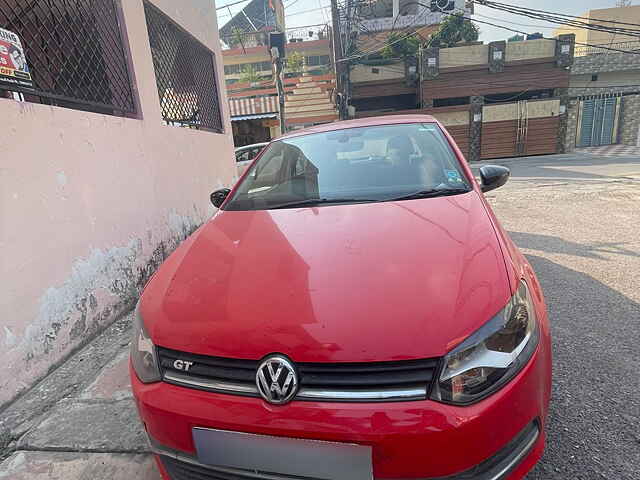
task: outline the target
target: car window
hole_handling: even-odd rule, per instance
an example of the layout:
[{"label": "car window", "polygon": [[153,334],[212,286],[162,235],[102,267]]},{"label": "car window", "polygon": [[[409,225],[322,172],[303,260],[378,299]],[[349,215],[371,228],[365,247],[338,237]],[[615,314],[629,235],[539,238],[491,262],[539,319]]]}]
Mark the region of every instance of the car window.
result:
[{"label": "car window", "polygon": [[226,210],[245,210],[279,208],[289,203],[317,199],[338,201],[342,203],[366,201],[383,201],[415,192],[436,190],[469,189],[469,183],[452,149],[439,126],[434,123],[411,123],[353,128],[305,135],[272,142],[241,183],[225,206]]},{"label": "car window", "polygon": [[249,159],[254,159],[260,152],[264,147],[256,147],[252,149],[251,149],[249,153]]},{"label": "car window", "polygon": [[[262,177],[271,177],[276,175],[282,167],[282,163],[284,159],[284,155],[273,155],[268,159],[264,162],[260,162],[260,167],[253,170],[254,177],[258,175]],[[276,181],[274,177],[274,184]]]},{"label": "car window", "polygon": [[244,151],[236,152],[236,162],[240,162],[249,160],[249,150],[242,150]]}]

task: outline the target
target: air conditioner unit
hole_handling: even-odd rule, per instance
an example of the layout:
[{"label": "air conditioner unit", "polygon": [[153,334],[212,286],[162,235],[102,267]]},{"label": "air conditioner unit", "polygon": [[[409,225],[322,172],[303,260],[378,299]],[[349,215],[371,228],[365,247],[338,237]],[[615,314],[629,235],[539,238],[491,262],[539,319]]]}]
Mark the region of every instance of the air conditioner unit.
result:
[{"label": "air conditioner unit", "polygon": [[432,12],[451,12],[455,10],[460,11],[465,11],[465,0],[431,0],[430,8]]},{"label": "air conditioner unit", "polygon": [[431,0],[430,7],[431,12],[449,12],[454,10],[456,6],[455,4],[455,0]]}]

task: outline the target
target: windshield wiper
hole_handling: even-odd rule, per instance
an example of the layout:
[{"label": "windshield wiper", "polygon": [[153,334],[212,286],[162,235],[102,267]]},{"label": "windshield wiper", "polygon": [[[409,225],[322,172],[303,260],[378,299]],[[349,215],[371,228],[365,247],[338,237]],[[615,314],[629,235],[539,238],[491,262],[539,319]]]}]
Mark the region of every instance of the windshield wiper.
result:
[{"label": "windshield wiper", "polygon": [[358,198],[330,198],[312,199],[308,199],[292,202],[266,207],[268,209],[279,209],[301,207],[308,206],[312,206],[324,204],[356,203],[376,202],[377,200],[366,199]]},{"label": "windshield wiper", "polygon": [[416,199],[431,198],[435,197],[456,195],[470,192],[471,190],[467,188],[441,188],[439,189],[432,189],[424,190],[396,197],[381,200],[382,202],[391,201],[409,200]]}]

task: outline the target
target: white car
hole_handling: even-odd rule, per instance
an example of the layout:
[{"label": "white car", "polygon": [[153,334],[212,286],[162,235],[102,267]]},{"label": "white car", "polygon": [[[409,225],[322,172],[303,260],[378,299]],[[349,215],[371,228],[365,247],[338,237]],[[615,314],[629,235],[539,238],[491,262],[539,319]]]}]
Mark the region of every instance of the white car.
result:
[{"label": "white car", "polygon": [[259,143],[236,148],[235,152],[237,171],[238,176],[241,176],[255,158],[270,142],[262,142],[264,143]]}]

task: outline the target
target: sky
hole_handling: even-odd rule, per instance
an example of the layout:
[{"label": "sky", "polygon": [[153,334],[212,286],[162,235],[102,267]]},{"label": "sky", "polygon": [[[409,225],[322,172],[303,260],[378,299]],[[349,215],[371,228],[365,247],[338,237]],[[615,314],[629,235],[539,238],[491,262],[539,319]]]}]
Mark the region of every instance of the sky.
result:
[{"label": "sky", "polygon": [[[330,8],[319,8],[330,5],[330,0],[284,0],[286,18],[285,19],[286,27],[290,28],[330,22]],[[502,3],[573,15],[579,15],[591,9],[616,7],[616,0],[495,0]],[[557,25],[533,20],[526,17],[509,14],[480,6],[476,6],[476,19],[502,25],[529,33],[540,32],[550,37]],[[480,39],[486,42],[506,39],[516,34],[506,30],[486,25],[479,24],[481,32]],[[218,14],[219,27],[225,24],[230,18],[228,9],[219,9]],[[218,8],[238,0],[219,0],[215,3]],[[245,3],[230,7],[232,15],[238,13]],[[640,5],[640,0],[634,0],[631,5]]]}]

